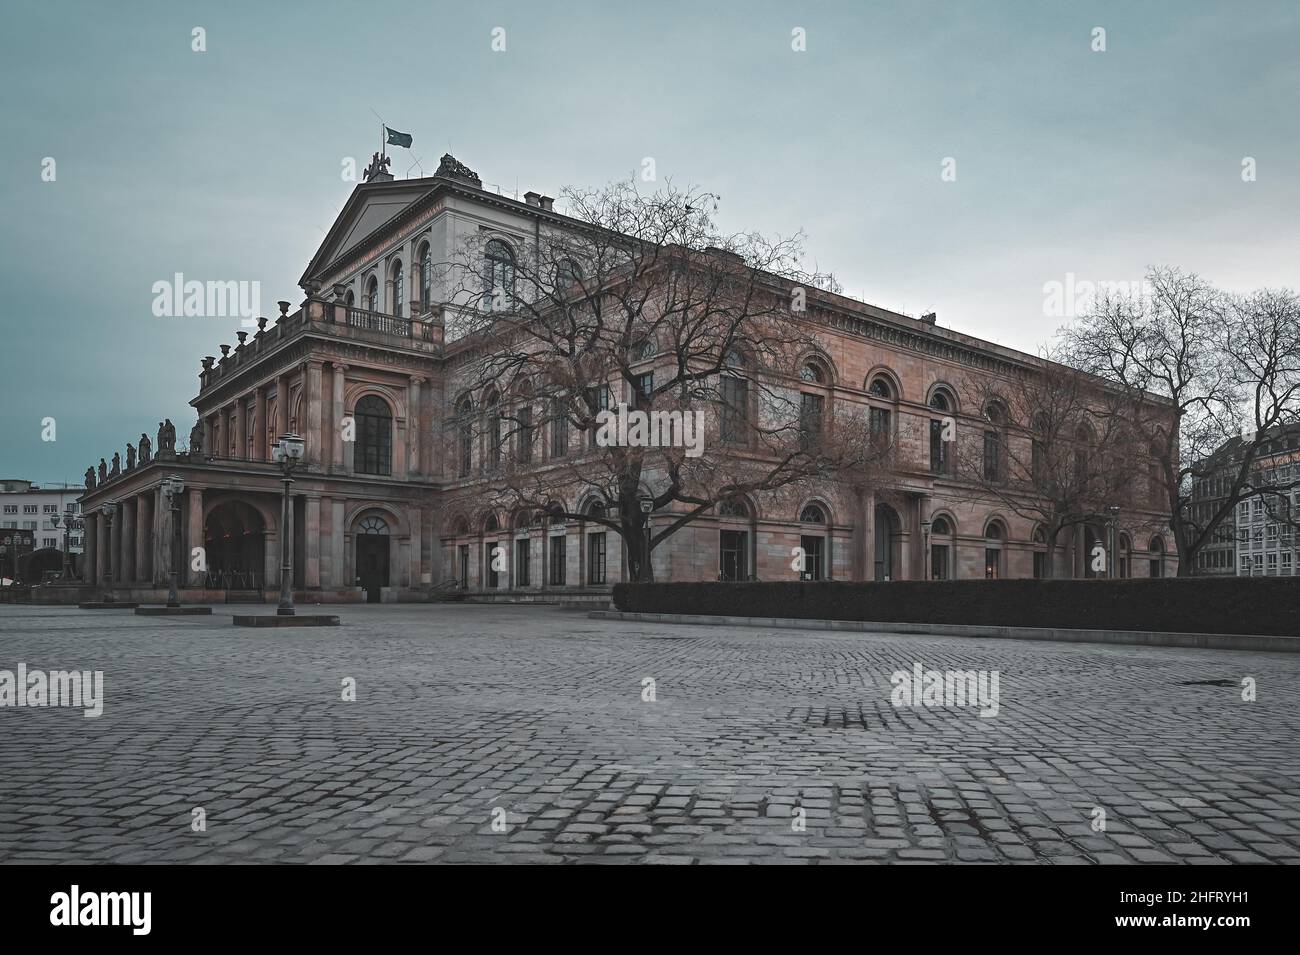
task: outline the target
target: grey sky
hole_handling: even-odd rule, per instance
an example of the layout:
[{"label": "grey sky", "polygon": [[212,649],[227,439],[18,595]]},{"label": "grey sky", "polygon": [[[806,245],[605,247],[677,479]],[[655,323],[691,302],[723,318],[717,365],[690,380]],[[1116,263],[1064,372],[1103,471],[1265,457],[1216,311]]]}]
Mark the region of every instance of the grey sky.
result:
[{"label": "grey sky", "polygon": [[[79,481],[84,468],[170,416],[185,436],[201,357],[234,340],[238,319],[154,318],[151,285],[180,271],[192,279],[261,281],[263,314],[275,315],[275,299],[301,300],[296,280],[353,186],[340,178],[343,156],[364,165],[378,144],[379,119],[414,135],[414,150],[390,149],[398,177],[419,156],[428,174],[448,148],[488,182],[555,195],[564,184],[596,185],[628,175],[648,155],[662,176],[721,193],[723,225],[780,234],[805,230],[810,263],[834,273],[851,295],[914,314],[936,309],[940,324],[1035,352],[1060,322],[1044,316],[1042,284],[1072,273],[1091,280],[1136,281],[1149,263],[1180,264],[1232,289],[1296,284],[1300,187],[1300,3],[872,2],[461,3],[7,2],[0,51],[3,178],[0,182],[0,382],[0,477]],[[193,27],[206,28],[207,53],[191,52]],[[1090,51],[1092,28],[1105,27],[1107,52]],[[792,28],[807,30],[807,52],[791,51]],[[1241,181],[1244,156],[1256,158],[1258,181]],[[41,441],[43,417],[57,419],[57,441]],[[507,51],[490,50],[492,28],[506,29]],[[41,160],[56,159],[57,181],[41,182]],[[956,182],[940,181],[943,158],[956,159]]]}]

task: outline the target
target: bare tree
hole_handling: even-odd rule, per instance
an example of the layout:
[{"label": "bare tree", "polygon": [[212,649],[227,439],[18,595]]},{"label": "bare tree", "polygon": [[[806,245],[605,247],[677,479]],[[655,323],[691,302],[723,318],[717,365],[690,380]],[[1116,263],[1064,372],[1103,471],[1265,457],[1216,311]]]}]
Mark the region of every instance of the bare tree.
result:
[{"label": "bare tree", "polygon": [[[1241,500],[1260,491],[1251,481],[1258,452],[1278,427],[1296,419],[1298,392],[1297,299],[1291,291],[1263,291],[1240,297],[1226,296],[1197,276],[1169,268],[1149,269],[1145,295],[1104,297],[1083,321],[1063,332],[1070,361],[1081,369],[1108,379],[1124,392],[1127,400],[1114,406],[1136,436],[1145,442],[1154,462],[1152,479],[1178,548],[1180,576],[1193,574],[1197,555]],[[1240,455],[1228,469],[1227,490],[1207,512],[1193,501],[1194,484],[1224,468],[1223,446],[1236,438]]]},{"label": "bare tree", "polygon": [[984,432],[955,442],[957,469],[975,500],[996,499],[1002,507],[1042,527],[1047,548],[1044,576],[1057,576],[1056,557],[1060,535],[1069,528],[1107,519],[1106,509],[1132,504],[1129,460],[1133,453],[1133,437],[1124,418],[1112,412],[1120,394],[1099,386],[1096,380],[1057,361],[1059,354],[1047,353],[1038,367],[1026,368],[1006,380],[980,379],[970,382],[965,388],[985,411],[988,424]]},{"label": "bare tree", "polygon": [[[470,239],[445,268],[459,311],[456,320],[462,351],[453,374],[462,415],[453,425],[452,443],[463,460],[480,448],[474,506],[540,510],[555,519],[582,519],[607,527],[624,539],[631,580],[652,579],[650,553],[675,532],[726,501],[853,473],[861,478],[890,452],[872,439],[864,416],[829,401],[829,381],[800,380],[801,367],[816,379],[816,345],[804,311],[816,277],[799,271],[800,238],[770,240],[755,233],[723,234],[715,226],[716,196],[670,185],[645,195],[632,182],[589,191],[566,190],[568,220],[538,230],[527,250],[514,254],[490,237]],[[610,427],[612,414],[629,421],[644,413],[650,433]]]}]

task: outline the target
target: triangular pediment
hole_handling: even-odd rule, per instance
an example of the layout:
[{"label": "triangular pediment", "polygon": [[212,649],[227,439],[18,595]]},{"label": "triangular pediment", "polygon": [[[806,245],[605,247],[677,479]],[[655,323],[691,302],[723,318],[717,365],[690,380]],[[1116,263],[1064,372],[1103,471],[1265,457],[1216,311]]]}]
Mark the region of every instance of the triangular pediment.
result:
[{"label": "triangular pediment", "polygon": [[363,183],[357,186],[339,214],[309,264],[300,281],[305,283],[319,271],[366,239],[369,235],[433,190],[435,183],[431,177],[422,179],[397,180]]}]

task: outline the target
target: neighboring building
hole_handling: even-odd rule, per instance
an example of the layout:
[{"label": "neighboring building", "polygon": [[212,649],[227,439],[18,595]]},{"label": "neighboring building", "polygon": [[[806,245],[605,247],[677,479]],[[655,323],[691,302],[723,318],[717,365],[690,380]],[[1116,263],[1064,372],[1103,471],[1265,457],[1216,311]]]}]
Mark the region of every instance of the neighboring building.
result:
[{"label": "neighboring building", "polygon": [[[1254,494],[1239,502],[1232,516],[1225,520],[1215,535],[1214,541],[1198,555],[1197,573],[1211,575],[1264,576],[1292,576],[1297,574],[1300,538],[1300,425],[1273,429],[1262,445],[1251,468],[1256,486],[1274,490]],[[1205,521],[1222,500],[1243,457],[1245,441],[1238,437],[1225,442],[1213,455],[1206,476],[1196,481],[1193,487],[1192,515],[1197,519]]]},{"label": "neighboring building", "polygon": [[[51,516],[70,513],[79,517],[79,497],[85,489],[74,485],[40,485],[24,480],[0,480],[0,530],[17,529],[31,532],[34,538],[34,549],[52,548],[61,550],[64,545],[64,529],[61,522],[57,529],[50,520]],[[83,548],[82,531],[74,530],[68,536],[69,552],[75,555],[81,553]]]},{"label": "neighboring building", "polygon": [[[89,577],[126,586],[161,586],[179,546],[189,586],[275,583],[281,544],[281,473],[271,459],[276,436],[293,431],[306,437],[305,464],[294,475],[292,510],[295,586],[319,599],[416,599],[452,582],[469,590],[532,597],[605,592],[624,575],[620,537],[597,525],[485,510],[476,503],[493,478],[483,431],[461,431],[464,421],[491,412],[493,395],[469,393],[460,385],[471,343],[456,333],[460,300],[433,272],[469,236],[487,237],[483,273],[506,283],[540,231],[574,228],[545,195],[528,193],[522,202],[485,190],[477,175],[448,155],[432,177],[395,181],[381,170],[355,189],[299,282],[307,296],[298,311],[281,301],[279,319],[203,360],[190,448],[172,452],[161,435],[151,459],[86,489]],[[852,299],[820,291],[808,312],[819,346],[789,371],[789,386],[814,403],[848,402],[864,408],[897,451],[895,470],[880,486],[852,488],[830,480],[811,493],[783,492],[733,503],[683,529],[653,552],[660,580],[787,579],[792,546],[804,547],[812,576],[845,580],[1016,577],[1043,573],[1042,529],[973,491],[935,440],[935,423],[948,414],[996,456],[1002,441],[1022,440],[965,388],[972,379],[995,379],[1042,366],[1038,358]],[[1140,508],[1118,516],[1121,575],[1171,575],[1176,560],[1159,512]],[[538,407],[527,458],[543,468],[553,455],[573,461],[592,451],[582,435]],[[1057,563],[1084,577],[1092,542],[1108,538],[1105,516],[1065,540]],[[173,473],[185,482],[177,526],[172,528],[160,482]],[[566,507],[584,515],[596,503],[575,487]],[[489,557],[497,544],[509,551],[503,568]],[[1135,485],[1144,485],[1147,466],[1134,465]],[[192,557],[203,547],[206,565]]]}]

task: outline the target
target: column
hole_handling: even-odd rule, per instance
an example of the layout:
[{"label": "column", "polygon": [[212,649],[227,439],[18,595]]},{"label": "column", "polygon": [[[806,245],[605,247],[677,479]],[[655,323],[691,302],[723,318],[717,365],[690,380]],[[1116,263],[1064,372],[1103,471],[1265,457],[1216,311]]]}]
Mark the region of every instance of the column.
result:
[{"label": "column", "polygon": [[[205,571],[195,569],[194,548],[205,547],[205,538],[203,522],[203,489],[191,487],[186,492],[188,508],[187,530],[186,539],[188,549],[183,555],[187,568],[182,568],[179,580],[188,582],[189,586],[200,587],[205,583]],[[206,566],[206,553],[202,566]]]},{"label": "column", "polygon": [[166,500],[161,492],[161,487],[156,487],[152,493],[152,512],[154,516],[151,560],[153,584],[165,586],[168,582],[167,545],[167,529],[170,525],[170,519],[167,512]]},{"label": "column", "polygon": [[305,563],[303,577],[305,589],[319,589],[321,580],[320,544],[321,540],[321,498],[316,496],[307,496],[305,500],[304,531],[305,536],[304,543]]},{"label": "column", "polygon": [[254,408],[254,423],[253,456],[254,460],[265,461],[269,459],[267,447],[267,387],[263,385],[256,388]]},{"label": "column", "polygon": [[135,549],[136,545],[136,511],[134,497],[122,502],[121,506],[120,519],[122,523],[121,536],[121,551],[118,564],[120,571],[122,584],[131,583],[136,579]]},{"label": "column", "polygon": [[203,420],[203,444],[205,455],[209,457],[214,456],[214,444],[215,438],[212,419],[212,416],[205,416]]},{"label": "column", "polygon": [[234,435],[235,439],[235,450],[234,457],[238,459],[244,459],[248,457],[247,433],[247,406],[244,398],[240,398],[235,402],[233,407],[235,419]]},{"label": "column", "polygon": [[122,542],[122,524],[119,507],[115,508],[116,513],[107,518],[109,527],[108,565],[110,574],[115,586],[121,582],[121,565],[120,561]]},{"label": "column", "polygon": [[407,429],[407,438],[409,462],[408,476],[421,476],[421,438],[423,426],[422,405],[422,386],[425,379],[421,376],[411,376],[408,390]]},{"label": "column", "polygon": [[137,580],[144,584],[151,583],[151,540],[154,533],[153,523],[152,496],[148,493],[142,493],[136,496],[137,515],[136,519],[135,562],[135,575]]},{"label": "column", "polygon": [[82,577],[84,581],[91,584],[96,584],[99,579],[99,569],[102,565],[102,559],[99,550],[101,536],[98,531],[98,515],[93,513],[83,513],[84,526],[83,559]]},{"label": "column", "polygon": [[308,462],[321,467],[324,463],[322,448],[322,363],[319,359],[306,362],[305,375],[305,398],[303,404],[303,413],[302,432],[306,440],[306,457]]},{"label": "column", "polygon": [[417,506],[410,506],[407,512],[407,519],[411,530],[408,554],[409,566],[407,586],[412,589],[421,588],[422,584],[421,568],[422,544],[422,530],[421,509]]},{"label": "column", "polygon": [[220,409],[213,415],[212,434],[212,442],[209,452],[210,456],[217,458],[224,458],[228,456],[228,441],[226,437],[227,431],[224,410]]},{"label": "column", "polygon": [[319,534],[320,546],[320,573],[321,587],[327,589],[332,587],[337,574],[335,562],[335,552],[333,546],[332,523],[334,511],[332,498],[328,496],[321,496],[320,501],[320,529]]},{"label": "column", "polygon": [[277,379],[276,391],[277,399],[277,417],[275,429],[275,440],[288,431],[289,411],[289,403],[290,399],[289,392],[288,376],[282,373]]},{"label": "column", "polygon": [[330,425],[335,436],[330,441],[330,469],[343,471],[343,384],[347,378],[347,366],[338,361],[331,365],[330,384],[331,391],[330,410]]}]

